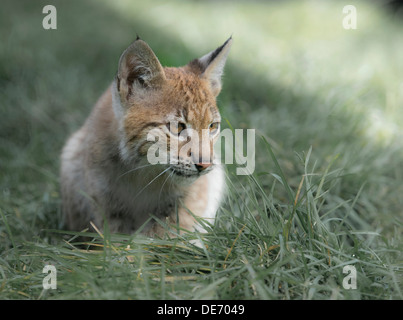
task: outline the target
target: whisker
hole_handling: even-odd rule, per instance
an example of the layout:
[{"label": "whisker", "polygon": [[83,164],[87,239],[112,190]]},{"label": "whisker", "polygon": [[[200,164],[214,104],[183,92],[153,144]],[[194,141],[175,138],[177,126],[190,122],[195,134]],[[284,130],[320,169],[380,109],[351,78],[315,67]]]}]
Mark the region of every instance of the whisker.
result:
[{"label": "whisker", "polygon": [[159,201],[157,202],[160,202],[161,194],[164,187],[164,186],[170,177],[172,177],[174,173],[174,171],[173,171],[170,173],[169,174],[163,183],[161,189],[160,188],[159,199],[158,197]]},{"label": "whisker", "polygon": [[118,179],[119,179],[125,175],[127,174],[143,168],[154,165],[152,164],[148,164],[138,167],[132,169],[127,171],[119,176]]},{"label": "whisker", "polygon": [[155,177],[145,186],[135,195],[134,199],[135,199],[150,185],[159,177],[169,170],[171,168],[169,167],[167,168],[160,173]]},{"label": "whisker", "polygon": [[[170,184],[168,188],[168,192],[172,190],[171,189],[174,184],[174,179],[171,179],[170,182]],[[172,177],[175,173],[175,169],[173,169],[172,172]]]}]

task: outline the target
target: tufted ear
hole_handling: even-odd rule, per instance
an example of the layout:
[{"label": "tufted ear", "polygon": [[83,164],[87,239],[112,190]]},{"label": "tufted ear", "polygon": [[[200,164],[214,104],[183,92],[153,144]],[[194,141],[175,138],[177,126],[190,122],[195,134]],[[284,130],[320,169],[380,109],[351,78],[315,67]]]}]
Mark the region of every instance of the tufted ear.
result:
[{"label": "tufted ear", "polygon": [[210,82],[211,89],[214,95],[217,96],[221,90],[221,80],[225,64],[230,48],[232,44],[232,37],[230,37],[225,43],[216,49],[207,54],[200,58],[192,61],[188,64],[192,71],[199,74]]},{"label": "tufted ear", "polygon": [[119,92],[121,99],[126,101],[137,92],[150,88],[156,88],[162,85],[166,79],[164,71],[157,57],[147,43],[137,37],[137,38],[123,53],[120,58],[116,80],[117,91]]}]

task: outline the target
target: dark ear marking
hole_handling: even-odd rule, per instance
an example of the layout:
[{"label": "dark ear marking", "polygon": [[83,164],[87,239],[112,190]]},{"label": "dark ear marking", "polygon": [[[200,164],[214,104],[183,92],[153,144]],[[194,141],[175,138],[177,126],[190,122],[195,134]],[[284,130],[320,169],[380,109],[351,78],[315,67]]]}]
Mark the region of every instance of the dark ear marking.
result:
[{"label": "dark ear marking", "polygon": [[117,78],[117,89],[123,99],[128,100],[135,92],[135,91],[153,87],[154,88],[158,88],[165,83],[166,80],[164,71],[158,59],[150,47],[137,35],[137,39],[123,52],[119,60]]},{"label": "dark ear marking", "polygon": [[120,92],[120,79],[118,75],[116,75],[116,79],[117,87],[118,92]]},{"label": "dark ear marking", "polygon": [[223,72],[224,67],[230,48],[232,44],[232,35],[221,46],[198,59],[192,61],[186,66],[189,70],[203,78],[209,81],[211,90],[216,97],[221,89],[221,79]]},{"label": "dark ear marking", "polygon": [[207,60],[207,65],[209,65],[219,54],[227,44],[231,39],[232,41],[232,35],[230,38],[225,41],[225,43],[212,52],[210,57],[208,61]]}]

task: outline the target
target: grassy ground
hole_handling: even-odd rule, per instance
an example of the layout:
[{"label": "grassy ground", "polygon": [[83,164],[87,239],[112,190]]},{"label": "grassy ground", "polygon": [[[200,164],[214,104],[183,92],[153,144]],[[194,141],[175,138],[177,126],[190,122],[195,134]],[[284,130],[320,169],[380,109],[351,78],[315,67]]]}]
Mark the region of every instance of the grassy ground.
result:
[{"label": "grassy ground", "polygon": [[[0,51],[0,299],[383,299],[402,299],[403,117],[403,40],[401,21],[384,7],[355,2],[358,14],[358,30],[344,30],[342,6],[334,2],[212,2],[136,1],[54,1],[58,13],[57,30],[46,31],[42,27],[44,1],[5,1],[0,13],[1,46]],[[111,235],[104,229],[93,235],[91,251],[76,245],[75,234],[62,231],[58,174],[60,151],[67,136],[81,125],[95,101],[113,78],[120,53],[135,38],[136,32],[150,44],[164,65],[180,65],[217,47],[232,34],[234,39],[219,103],[223,116],[233,128],[256,128],[256,172],[250,176],[235,176],[235,165],[228,166],[228,195],[215,224],[206,235],[191,234],[170,241],[123,235]],[[44,290],[42,269],[48,263],[57,268],[57,290]],[[357,269],[357,290],[343,289],[343,268],[351,264]],[[193,247],[188,240],[201,237],[204,248]]]}]

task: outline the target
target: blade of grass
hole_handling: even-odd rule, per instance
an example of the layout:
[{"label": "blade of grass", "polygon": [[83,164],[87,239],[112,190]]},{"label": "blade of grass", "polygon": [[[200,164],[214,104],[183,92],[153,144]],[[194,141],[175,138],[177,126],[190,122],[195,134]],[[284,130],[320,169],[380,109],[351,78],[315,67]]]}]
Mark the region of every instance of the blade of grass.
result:
[{"label": "blade of grass", "polygon": [[12,244],[13,248],[16,248],[16,244],[15,244],[13,235],[9,225],[7,219],[5,215],[1,209],[0,207],[0,214],[3,221],[5,225],[7,232],[9,235],[10,240]]}]

